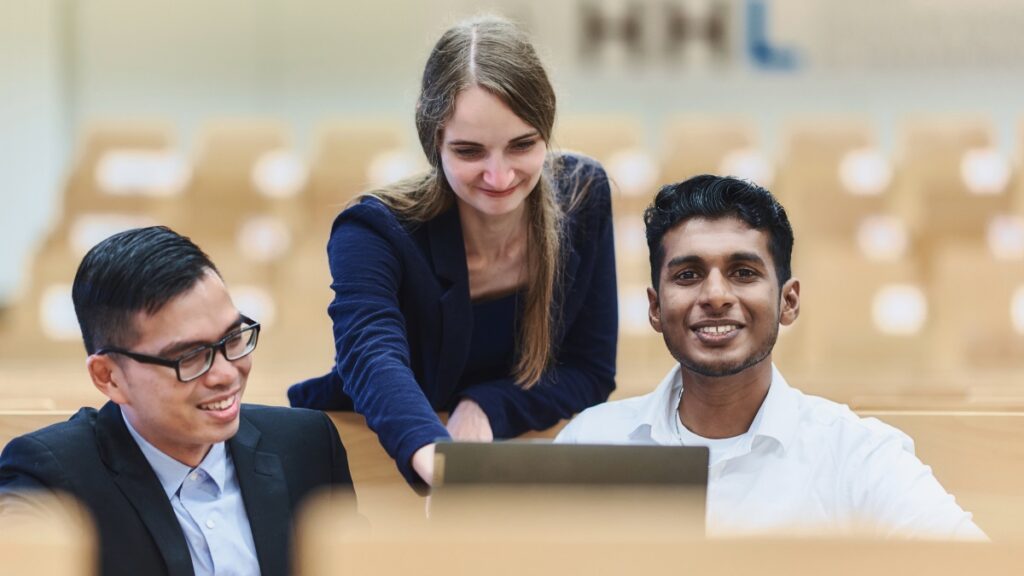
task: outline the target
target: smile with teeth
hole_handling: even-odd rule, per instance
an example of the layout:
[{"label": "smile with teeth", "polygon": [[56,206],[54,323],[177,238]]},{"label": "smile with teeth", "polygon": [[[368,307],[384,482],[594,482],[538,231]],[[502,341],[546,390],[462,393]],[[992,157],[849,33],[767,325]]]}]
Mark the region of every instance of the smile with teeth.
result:
[{"label": "smile with teeth", "polygon": [[720,325],[716,326],[705,326],[697,328],[696,331],[699,333],[713,335],[721,335],[730,333],[738,329],[738,325]]},{"label": "smile with teeth", "polygon": [[237,399],[237,394],[236,394],[217,402],[213,402],[199,405],[199,410],[216,411],[224,410],[232,406]]}]

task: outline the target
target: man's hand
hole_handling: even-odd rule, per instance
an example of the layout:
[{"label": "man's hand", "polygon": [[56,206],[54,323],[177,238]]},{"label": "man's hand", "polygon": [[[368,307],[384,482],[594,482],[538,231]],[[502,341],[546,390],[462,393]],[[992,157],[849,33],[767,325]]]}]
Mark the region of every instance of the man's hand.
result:
[{"label": "man's hand", "polygon": [[413,454],[411,462],[413,468],[428,486],[433,486],[434,458],[435,452],[435,444],[427,444],[420,448]]},{"label": "man's hand", "polygon": [[493,441],[493,434],[488,417],[476,402],[469,399],[462,399],[451,414],[447,424],[447,430],[455,440],[481,441],[486,442]]}]

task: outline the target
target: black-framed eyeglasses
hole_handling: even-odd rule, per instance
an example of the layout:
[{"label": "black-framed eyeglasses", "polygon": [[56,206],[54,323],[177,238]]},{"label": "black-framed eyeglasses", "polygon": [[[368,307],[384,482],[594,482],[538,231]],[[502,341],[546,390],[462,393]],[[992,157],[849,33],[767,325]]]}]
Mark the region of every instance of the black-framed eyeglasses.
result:
[{"label": "black-framed eyeglasses", "polygon": [[260,328],[260,323],[240,314],[242,325],[239,329],[233,331],[217,342],[200,346],[185,353],[176,359],[168,359],[138,353],[115,347],[105,347],[94,353],[98,355],[119,354],[141,363],[152,364],[174,368],[179,382],[189,382],[200,377],[210,370],[218,349],[228,361],[236,361],[252,353],[257,344]]}]

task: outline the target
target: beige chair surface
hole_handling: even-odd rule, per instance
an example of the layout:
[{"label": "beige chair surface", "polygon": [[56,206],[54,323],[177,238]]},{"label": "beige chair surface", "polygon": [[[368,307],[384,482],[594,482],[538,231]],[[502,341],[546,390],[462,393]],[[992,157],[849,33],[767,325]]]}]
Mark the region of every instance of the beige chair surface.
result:
[{"label": "beige chair surface", "polygon": [[[888,323],[901,316],[901,310],[909,309],[898,296],[894,299],[882,297],[893,287],[911,286],[924,295],[926,288],[922,273],[913,260],[869,261],[853,245],[823,242],[813,246],[805,246],[800,267],[794,272],[801,281],[801,313],[793,327],[793,336],[798,337],[798,358],[791,356],[791,368],[785,373],[806,391],[844,402],[856,395],[905,391],[910,388],[929,390],[932,386],[929,373],[928,350],[931,308],[925,299],[925,317],[917,332],[897,333],[883,331],[875,317],[875,302],[897,302],[892,309],[882,306],[878,319]],[[909,330],[914,325],[907,323],[898,326]],[[963,386],[962,382],[949,386]]]},{"label": "beige chair surface", "polygon": [[580,152],[606,164],[617,153],[638,148],[643,142],[642,126],[635,117],[618,115],[599,115],[593,114],[563,117],[558,120],[554,132],[554,148],[562,150]]},{"label": "beige chair surface", "polygon": [[330,223],[341,208],[360,193],[372,187],[374,183],[371,179],[373,163],[383,153],[406,151],[422,155],[418,148],[414,149],[405,142],[403,129],[397,122],[386,120],[374,121],[350,118],[332,120],[322,124],[317,130],[317,145],[312,162],[308,190],[309,211],[322,242],[325,246]]},{"label": "beige chair surface", "polygon": [[994,127],[986,117],[951,116],[947,117],[914,117],[904,122],[901,129],[898,182],[895,189],[897,209],[907,218],[926,247],[951,240],[982,240],[990,216],[1012,211],[1011,195],[1005,191],[1001,194],[980,196],[969,193],[961,173],[961,164],[966,152],[977,149],[992,148],[995,143]]},{"label": "beige chair surface", "polygon": [[773,192],[781,198],[798,237],[802,243],[810,243],[819,238],[852,238],[865,217],[888,212],[886,189],[877,195],[854,195],[846,187],[840,178],[841,165],[848,154],[858,150],[876,148],[877,140],[871,125],[866,119],[854,118],[797,119],[787,127],[785,137],[785,154]]},{"label": "beige chair surface", "polygon": [[[949,245],[935,255],[929,291],[935,301],[936,346],[931,354],[937,364],[957,377],[975,381],[994,372],[1006,374],[1002,387],[1024,393],[1024,259],[996,260],[986,247],[978,245]],[[1013,322],[1014,297],[1023,323],[1017,328]]]},{"label": "beige chair surface", "polygon": [[174,153],[174,141],[172,124],[157,120],[98,120],[90,122],[81,130],[72,166],[67,177],[64,191],[61,221],[68,225],[74,216],[86,213],[102,213],[106,212],[150,215],[160,220],[171,219],[176,216],[177,198],[155,197],[135,194],[127,195],[112,195],[105,192],[97,181],[97,169],[107,152],[123,151]]},{"label": "beige chair surface", "polygon": [[294,232],[303,213],[297,198],[270,198],[260,192],[253,180],[253,170],[262,157],[267,153],[290,149],[291,145],[287,126],[280,122],[266,119],[226,119],[209,122],[202,129],[196,149],[193,176],[183,199],[187,209],[187,218],[178,231],[193,237],[199,245],[213,241],[232,241],[243,224],[250,218],[269,216],[282,219],[286,227]]},{"label": "beige chair surface", "polygon": [[744,117],[726,116],[686,115],[671,119],[665,128],[661,175],[664,182],[675,182],[703,173],[720,174],[722,161],[730,152],[758,146],[757,128],[752,121]]}]

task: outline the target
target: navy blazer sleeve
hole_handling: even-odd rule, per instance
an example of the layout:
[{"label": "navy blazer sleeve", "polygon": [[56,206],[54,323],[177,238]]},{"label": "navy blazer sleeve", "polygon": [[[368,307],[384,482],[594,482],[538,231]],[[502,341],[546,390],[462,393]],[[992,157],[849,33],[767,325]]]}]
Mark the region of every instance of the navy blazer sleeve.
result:
[{"label": "navy blazer sleeve", "polygon": [[614,388],[618,324],[616,272],[609,182],[603,170],[596,162],[569,156],[570,163],[564,168],[568,173],[578,169],[570,182],[561,182],[558,188],[566,190],[577,180],[589,183],[589,189],[578,207],[568,214],[568,261],[578,261],[578,265],[569,267],[562,282],[564,292],[560,309],[554,317],[563,323],[554,329],[564,335],[554,352],[554,362],[533,387],[524,391],[511,377],[479,384],[463,390],[461,395],[477,402],[487,415],[496,438],[511,438],[530,430],[546,429],[582,410],[606,400]]},{"label": "navy blazer sleeve", "polygon": [[51,485],[66,490],[68,485],[65,472],[59,460],[48,446],[36,439],[29,436],[23,436],[11,440],[0,456],[0,517],[10,514],[16,515],[24,513],[31,514],[34,510],[34,501],[26,495],[36,491],[49,491]]},{"label": "navy blazer sleeve", "polygon": [[337,361],[336,370],[346,394],[352,398],[356,411],[364,415],[370,428],[376,431],[385,450],[394,458],[401,473],[409,482],[423,482],[411,467],[411,458],[417,449],[438,439],[450,437],[419,385],[412,370],[404,318],[399,305],[399,290],[404,269],[399,256],[401,249],[392,243],[403,241],[407,236],[383,205],[375,202],[364,202],[345,211],[335,223],[328,246],[329,262],[336,296],[327,310],[333,322]]}]

